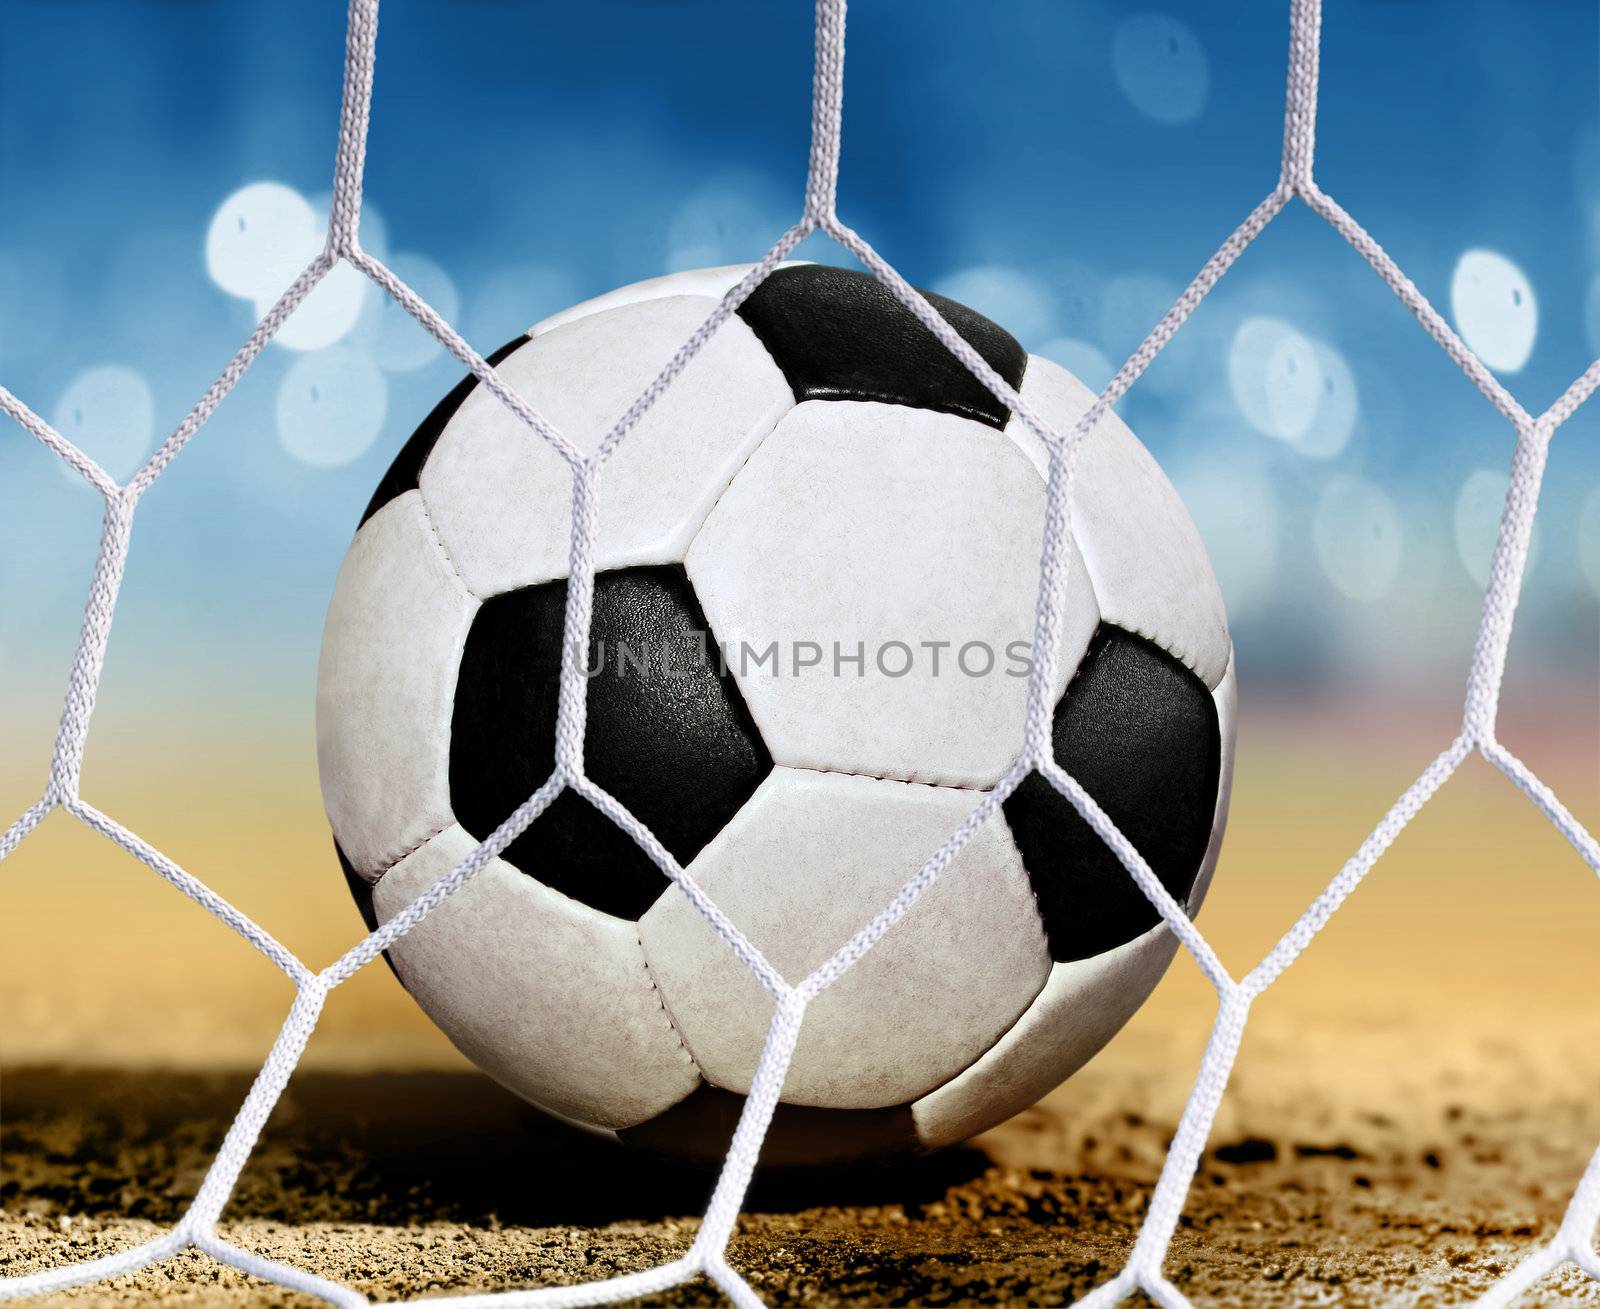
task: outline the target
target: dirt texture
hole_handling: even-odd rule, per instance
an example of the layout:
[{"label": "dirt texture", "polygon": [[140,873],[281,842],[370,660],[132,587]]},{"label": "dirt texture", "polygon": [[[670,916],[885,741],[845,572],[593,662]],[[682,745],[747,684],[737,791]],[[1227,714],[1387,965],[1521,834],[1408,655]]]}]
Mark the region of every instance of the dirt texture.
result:
[{"label": "dirt texture", "polygon": [[[248,1248],[346,1282],[376,1299],[578,1281],[646,1268],[679,1254],[692,1238],[711,1178],[637,1156],[553,1124],[473,1073],[353,1074],[308,1072],[294,1081],[238,1185],[222,1234]],[[1423,1115],[1332,1114],[1282,1106],[1303,1131],[1218,1137],[1199,1171],[1166,1268],[1179,1288],[1200,1301],[1303,1304],[1451,1303],[1480,1290],[1554,1229],[1598,1124],[1593,1100],[1576,1098],[1493,1112],[1445,1098]],[[1173,1127],[1125,1107],[1146,1097],[1106,1082],[1064,1104],[1053,1098],[972,1146],[871,1173],[758,1180],[730,1258],[773,1304],[1050,1304],[1071,1301],[1123,1264]],[[179,1218],[249,1081],[243,1074],[96,1072],[37,1067],[5,1075],[0,1272],[15,1273],[104,1254],[152,1236]],[[313,1300],[262,1284],[193,1252],[136,1275],[58,1294],[40,1304],[303,1305]],[[1570,1268],[1541,1286],[1535,1302],[1600,1304],[1600,1288]],[[674,1305],[718,1302],[710,1286],[697,1282],[667,1296]],[[1348,1118],[1332,1136],[1310,1129]]]}]

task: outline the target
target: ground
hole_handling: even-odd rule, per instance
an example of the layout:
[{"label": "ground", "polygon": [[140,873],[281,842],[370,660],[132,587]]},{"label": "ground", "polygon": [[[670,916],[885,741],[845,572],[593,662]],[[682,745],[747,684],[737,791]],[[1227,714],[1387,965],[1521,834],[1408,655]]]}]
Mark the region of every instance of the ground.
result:
[{"label": "ground", "polygon": [[[1477,760],[1421,816],[1300,961],[1258,1003],[1165,1270],[1199,1304],[1349,1305],[1462,1303],[1552,1234],[1600,1133],[1600,1015],[1594,1011],[1600,886],[1522,797]],[[17,1273],[106,1253],[154,1235],[181,1215],[288,1002],[282,978],[150,874],[56,817],[6,864],[0,893],[0,1272]],[[686,1248],[711,1179],[585,1139],[536,1116],[450,1053],[380,965],[339,991],[223,1218],[224,1235],[249,1248],[349,1283],[376,1299],[576,1281],[655,1265]],[[1195,966],[1180,958],[1148,1005],[1100,1057],[1036,1108],[965,1147],[894,1169],[813,1179],[758,1178],[730,1256],[766,1299],[777,1304],[1009,1304],[1066,1302],[1122,1267],[1195,1071],[1215,1001]],[[1314,751],[1304,726],[1284,719],[1243,750],[1233,832],[1201,924],[1231,969],[1248,968],[1315,893],[1446,735],[1319,721]],[[259,756],[228,773],[223,749],[194,761],[195,777],[111,793],[107,805],[278,931],[293,950],[320,964],[356,935],[314,816],[314,779],[291,806],[265,785]],[[188,1254],[155,1270],[37,1302],[62,1305],[299,1305],[311,1302]],[[1582,752],[1557,757],[1534,735],[1520,748],[1592,822],[1594,769],[1586,728]],[[1533,1303],[1600,1303],[1600,1288],[1569,1268],[1539,1287]],[[251,797],[213,818],[207,784]],[[717,1300],[698,1283],[669,1297],[681,1305]]]},{"label": "ground", "polygon": [[[312,1072],[296,1080],[241,1181],[224,1234],[249,1248],[347,1282],[380,1300],[433,1291],[571,1282],[646,1267],[684,1250],[710,1180],[568,1132],[472,1073],[358,1074]],[[1479,1291],[1552,1231],[1600,1126],[1592,1054],[1564,1093],[1509,1099],[1518,1063],[1484,1049],[1478,1058],[1513,1079],[1479,1078],[1395,1113],[1344,1112],[1305,1082],[1293,1102],[1253,1102],[1253,1133],[1220,1132],[1200,1170],[1167,1267],[1175,1283],[1198,1300],[1298,1304],[1447,1303]],[[1091,1075],[972,1146],[867,1175],[762,1181],[751,1199],[731,1256],[764,1296],[776,1304],[1007,1304],[1067,1302],[1121,1265],[1146,1203],[1173,1122],[1141,1113],[1155,1089],[1121,1077]],[[248,1082],[246,1075],[90,1073],[39,1067],[7,1075],[1,1269],[13,1272],[101,1254],[155,1234],[180,1215]],[[190,1255],[160,1269],[51,1298],[64,1305],[311,1303]],[[1600,1288],[1573,1272],[1542,1287],[1539,1302],[1600,1303]],[[672,1304],[714,1303],[716,1295],[701,1283],[670,1296]]]}]

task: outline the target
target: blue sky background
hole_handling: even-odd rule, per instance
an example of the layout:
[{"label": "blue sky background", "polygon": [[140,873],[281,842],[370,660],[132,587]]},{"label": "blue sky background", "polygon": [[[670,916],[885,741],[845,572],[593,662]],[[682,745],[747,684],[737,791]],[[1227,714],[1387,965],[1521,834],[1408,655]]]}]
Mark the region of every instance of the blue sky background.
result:
[{"label": "blue sky background", "polygon": [[[841,212],[913,281],[963,298],[1100,386],[1229,231],[1272,186],[1278,164],[1287,3],[1177,1],[1151,9],[1085,0],[860,0],[851,8]],[[414,276],[483,352],[567,303],[676,267],[754,259],[799,212],[807,142],[811,14],[800,1],[615,0],[579,5],[501,0],[384,0],[368,177],[368,244]],[[1295,205],[1255,245],[1122,406],[1192,504],[1228,594],[1246,682],[1301,689],[1456,687],[1464,672],[1511,439],[1508,428],[1332,229]],[[0,0],[0,381],[96,451],[142,457],[180,419],[251,329],[256,309],[208,272],[206,237],[219,207],[250,183],[275,182],[318,204],[332,178],[344,9],[330,0],[253,4],[196,0]],[[1599,19],[1588,0],[1328,0],[1317,174],[1470,339],[1506,360],[1501,377],[1525,405],[1542,410],[1600,349]],[[351,330],[324,351],[273,346],[143,504],[108,670],[108,696],[180,695],[307,715],[325,601],[361,507],[395,449],[460,371],[368,292]],[[0,661],[14,705],[59,695],[93,556],[99,501],[14,426],[0,436]],[[1563,429],[1553,452],[1513,679],[1564,671],[1593,680],[1600,570],[1600,412],[1587,409]],[[1465,253],[1499,254],[1474,284],[1453,298]],[[362,379],[340,395],[314,382],[347,375]]]}]

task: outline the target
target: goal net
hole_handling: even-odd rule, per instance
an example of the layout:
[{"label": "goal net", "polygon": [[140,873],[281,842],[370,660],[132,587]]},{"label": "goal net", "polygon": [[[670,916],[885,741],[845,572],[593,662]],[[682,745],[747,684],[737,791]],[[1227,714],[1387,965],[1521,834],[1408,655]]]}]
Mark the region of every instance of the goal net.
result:
[{"label": "goal net", "polygon": [[[1,861],[58,807],[128,852],[253,946],[294,984],[295,997],[277,1037],[191,1203],[171,1231],[114,1255],[0,1280],[0,1300],[39,1294],[136,1271],[193,1247],[237,1269],[341,1306],[366,1305],[367,1299],[347,1286],[246,1250],[218,1235],[217,1221],[332,992],[432,913],[509,845],[564,791],[574,790],[623,829],[675,884],[773,998],[773,1016],[751,1087],[696,1237],[681,1256],[650,1270],[586,1284],[460,1296],[455,1305],[583,1305],[654,1296],[693,1278],[706,1277],[741,1307],[762,1302],[727,1259],[728,1246],[809,1005],[858,962],[918,900],[1020,782],[1037,772],[1070,803],[1114,853],[1215,988],[1219,1003],[1210,1040],[1136,1240],[1121,1270],[1093,1290],[1085,1302],[1110,1305],[1140,1290],[1165,1306],[1188,1303],[1161,1270],[1255,1001],[1292,965],[1405,827],[1474,752],[1482,755],[1528,798],[1591,867],[1600,872],[1600,847],[1546,784],[1497,740],[1496,720],[1504,669],[1550,440],[1600,384],[1597,360],[1543,414],[1531,414],[1503,387],[1372,237],[1314,179],[1321,0],[1292,0],[1281,172],[1270,189],[1208,260],[1071,431],[1053,430],[837,212],[846,31],[844,0],[817,0],[811,147],[803,211],[796,222],[723,300],[587,456],[541,415],[537,396],[519,395],[440,315],[359,242],[363,173],[373,83],[379,0],[350,0],[341,116],[326,244],[292,283],[173,432],[124,485],[2,386],[0,408],[100,493],[105,504],[101,540],[43,795],[0,835]],[[1013,767],[885,907],[808,977],[786,978],[750,942],[645,826],[585,774],[582,755],[601,469],[692,358],[798,242],[816,232],[830,238],[884,284],[1049,450],[1049,476],[1025,729]],[[83,797],[81,767],[136,514],[144,495],[216,411],[264,348],[317,285],[343,261],[392,297],[569,466],[574,483],[570,567],[554,773],[465,859],[393,918],[322,969],[313,969],[196,877]],[[1367,838],[1264,958],[1235,977],[1097,802],[1055,762],[1050,746],[1051,697],[1067,581],[1070,490],[1076,451],[1265,227],[1296,200],[1328,222],[1396,295],[1507,423],[1512,437],[1510,480],[1477,633],[1460,730],[1380,819]],[[1600,1280],[1594,1236],[1600,1217],[1600,1156],[1594,1153],[1556,1233],[1489,1288],[1480,1303],[1504,1306],[1567,1261]]]}]

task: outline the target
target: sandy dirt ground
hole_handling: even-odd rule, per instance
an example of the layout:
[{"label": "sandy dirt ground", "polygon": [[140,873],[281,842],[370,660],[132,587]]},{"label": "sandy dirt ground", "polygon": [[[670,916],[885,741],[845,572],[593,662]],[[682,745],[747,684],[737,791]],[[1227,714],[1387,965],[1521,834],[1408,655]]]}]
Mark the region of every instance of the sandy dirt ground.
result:
[{"label": "sandy dirt ground", "polygon": [[[296,1081],[238,1189],[224,1234],[252,1249],[348,1282],[375,1298],[580,1280],[643,1268],[680,1254],[693,1235],[710,1179],[621,1152],[551,1124],[472,1073],[308,1074]],[[1481,1085],[1386,1112],[1339,1113],[1327,1098],[1254,1107],[1251,1133],[1220,1132],[1200,1171],[1167,1269],[1195,1298],[1222,1303],[1351,1304],[1448,1303],[1480,1290],[1553,1228],[1600,1125],[1600,1104],[1571,1087],[1516,1107]],[[753,1195],[731,1256],[768,1300],[782,1304],[1014,1304],[1067,1302],[1120,1266],[1146,1203],[1172,1124],[1143,1115],[1149,1089],[1094,1075],[969,1147],[864,1176],[763,1181]],[[0,1267],[9,1272],[97,1255],[153,1235],[179,1216],[248,1081],[240,1075],[74,1073],[40,1067],[6,1077],[6,1162]],[[119,1306],[149,1303],[244,1306],[312,1303],[190,1254],[160,1269],[50,1298],[50,1303]],[[1600,1303],[1600,1287],[1573,1271],[1542,1286],[1537,1303]],[[672,1304],[716,1302],[709,1287],[695,1284],[669,1297]]]},{"label": "sandy dirt ground", "polygon": [[[1438,797],[1302,959],[1258,1004],[1165,1270],[1201,1304],[1444,1305],[1467,1300],[1553,1232],[1600,1132],[1600,886],[1525,800],[1478,760]],[[0,907],[0,1270],[10,1274],[104,1254],[155,1234],[182,1214],[289,1000],[286,985],[213,923],[115,850],[55,818],[5,865]],[[244,1246],[347,1282],[376,1299],[585,1280],[657,1264],[686,1248],[711,1179],[579,1137],[540,1118],[461,1063],[379,967],[337,993],[224,1218],[224,1234]],[[780,1304],[1007,1304],[1067,1302],[1122,1266],[1198,1063],[1215,999],[1191,962],[1179,959],[1151,1001],[1102,1055],[1039,1106],[966,1147],[891,1170],[816,1179],[759,1178],[730,1255],[766,1299]],[[1246,751],[1224,863],[1201,922],[1229,967],[1242,971],[1272,944],[1446,735],[1353,725],[1343,746],[1325,729],[1310,752],[1298,727],[1279,723]],[[327,960],[358,931],[327,858],[304,763],[278,776],[220,746],[187,765],[195,775],[141,788],[137,772],[100,788],[108,806],[270,925],[313,964]],[[189,1254],[136,1276],[51,1297],[61,1305],[297,1305],[310,1302]],[[1534,734],[1518,746],[1589,822],[1599,817],[1592,747],[1557,757]],[[1569,1268],[1539,1287],[1532,1303],[1600,1303],[1600,1288]],[[675,1292],[673,1303],[716,1302],[706,1285]],[[231,792],[232,809],[195,803]]]}]

